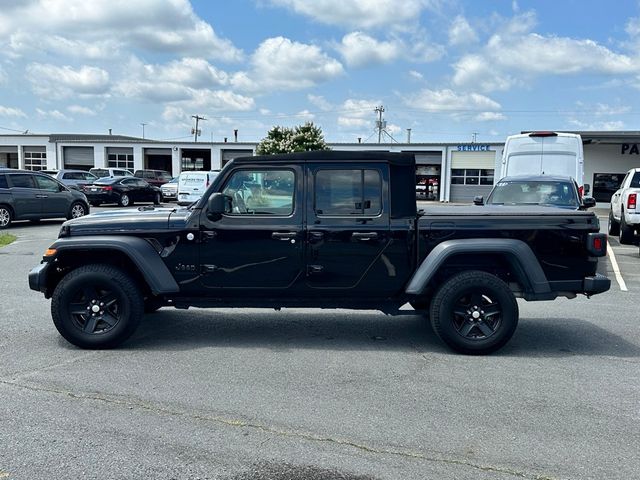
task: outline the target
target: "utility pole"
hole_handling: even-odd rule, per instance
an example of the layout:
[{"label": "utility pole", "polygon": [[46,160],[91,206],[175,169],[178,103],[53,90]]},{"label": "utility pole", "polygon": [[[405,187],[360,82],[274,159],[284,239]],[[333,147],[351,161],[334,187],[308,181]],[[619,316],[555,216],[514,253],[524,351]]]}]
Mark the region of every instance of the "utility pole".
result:
[{"label": "utility pole", "polygon": [[378,143],[381,143],[381,140],[382,132],[384,129],[382,117],[383,112],[385,111],[384,106],[380,106],[375,108],[374,111],[379,114],[378,115],[378,119],[376,123],[376,127],[378,131]]},{"label": "utility pole", "polygon": [[410,144],[411,142],[411,133],[412,129],[411,128],[407,128],[407,143]]},{"label": "utility pole", "polygon": [[141,122],[140,124],[142,127],[142,138],[145,139],[145,127],[147,124],[148,123]]},{"label": "utility pole", "polygon": [[472,143],[476,143],[476,139],[477,139],[478,132],[472,132]]},{"label": "utility pole", "polygon": [[192,129],[192,133],[194,134],[194,142],[197,142],[198,137],[201,133],[201,132],[198,128],[198,124],[200,120],[205,121],[206,119],[205,117],[201,117],[197,115],[192,115],[192,119],[193,118],[196,120],[195,129]]}]

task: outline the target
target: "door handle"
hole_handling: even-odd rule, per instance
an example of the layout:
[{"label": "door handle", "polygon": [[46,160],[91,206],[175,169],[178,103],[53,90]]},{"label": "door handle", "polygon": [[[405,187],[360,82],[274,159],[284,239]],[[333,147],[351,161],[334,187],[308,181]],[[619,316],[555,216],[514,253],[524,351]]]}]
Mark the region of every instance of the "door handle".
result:
[{"label": "door handle", "polygon": [[309,242],[311,243],[315,243],[321,241],[324,237],[324,232],[318,231],[310,231],[309,234]]},{"label": "door handle", "polygon": [[296,232],[273,232],[271,236],[273,238],[271,239],[286,241],[293,239],[297,236]]},{"label": "door handle", "polygon": [[377,239],[378,237],[378,233],[376,232],[354,232],[351,237],[352,238],[358,240],[368,240]]},{"label": "door handle", "polygon": [[48,198],[48,195],[36,195],[36,198]]}]

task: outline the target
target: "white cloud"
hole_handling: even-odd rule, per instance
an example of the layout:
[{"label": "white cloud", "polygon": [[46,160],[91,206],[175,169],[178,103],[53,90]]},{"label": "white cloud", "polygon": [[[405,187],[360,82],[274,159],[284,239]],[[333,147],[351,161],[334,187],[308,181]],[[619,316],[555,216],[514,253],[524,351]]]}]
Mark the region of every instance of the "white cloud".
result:
[{"label": "white cloud", "polygon": [[456,85],[480,87],[483,91],[504,90],[527,79],[544,75],[565,75],[583,73],[592,73],[616,75],[640,72],[640,65],[629,56],[615,52],[593,40],[545,35],[529,32],[535,25],[535,15],[529,12],[515,17],[500,29],[500,33],[494,34],[480,52],[468,54],[455,63],[453,80]]},{"label": "white cloud", "polygon": [[483,95],[475,93],[456,93],[449,89],[438,90],[424,89],[420,91],[403,97],[405,105],[427,111],[440,112],[440,111],[456,113],[474,111],[500,111],[501,105],[495,101]]},{"label": "white cloud", "polygon": [[232,76],[230,82],[232,86],[241,90],[256,92],[261,92],[277,90],[298,90],[312,87],[320,83],[331,80],[343,74],[344,70],[341,63],[325,54],[318,46],[296,42],[284,37],[277,37],[264,40],[258,47],[251,57],[252,70],[248,72],[238,72]]},{"label": "white cloud", "polygon": [[400,5],[396,0],[316,0],[312,1],[304,0],[268,0],[273,5],[288,8],[299,14],[310,17],[319,22],[331,25],[338,25],[350,28],[359,28],[366,29],[378,27],[397,26],[405,26],[412,23],[417,23],[423,10],[438,3],[430,0],[403,0]]},{"label": "white cloud", "polygon": [[416,80],[423,80],[424,78],[424,77],[420,72],[413,70],[411,70],[408,72],[410,77]]},{"label": "white cloud", "polygon": [[58,110],[50,110],[46,111],[36,107],[37,116],[41,119],[48,119],[52,120],[69,122],[73,120]]},{"label": "white cloud", "polygon": [[37,0],[1,8],[0,14],[0,40],[5,40],[9,45],[10,53],[21,55],[25,50],[37,49],[40,44],[44,49],[81,57],[92,56],[96,57],[109,56],[109,50],[126,46],[153,52],[163,52],[233,61],[241,59],[243,55],[229,40],[219,37],[210,25],[197,16],[188,0],[137,0],[133,6],[129,0]]},{"label": "white cloud", "polygon": [[492,112],[486,111],[488,112],[482,112],[479,114],[475,116],[475,120],[480,121],[494,121],[505,120],[506,116],[503,114],[499,112]]},{"label": "white cloud", "polygon": [[570,119],[568,123],[577,129],[581,130],[594,131],[612,131],[623,130],[625,129],[625,125],[623,121],[612,121],[590,122],[585,122],[575,119]]},{"label": "white cloud", "polygon": [[49,64],[32,63],[26,67],[27,78],[31,81],[33,92],[40,96],[57,99],[71,96],[75,94],[87,96],[107,94],[109,87],[109,72],[100,68],[86,65],[76,68],[69,66],[60,67],[55,65]]},{"label": "white cloud", "polygon": [[635,17],[629,19],[626,25],[625,30],[631,37],[640,36],[640,17]]},{"label": "white cloud", "polygon": [[339,126],[351,129],[357,128],[361,129],[364,127],[373,127],[375,119],[375,108],[383,103],[379,100],[351,99],[346,99],[338,109],[340,113],[337,120]]},{"label": "white cloud", "polygon": [[27,116],[20,108],[7,107],[0,105],[0,116],[7,117],[21,117],[26,118]]},{"label": "white cloud", "polygon": [[297,113],[296,116],[299,121],[312,121],[315,119],[315,115],[311,112],[309,110],[305,109]]},{"label": "white cloud", "polygon": [[4,71],[1,65],[0,67],[0,85],[7,83],[8,79],[8,75]]},{"label": "white cloud", "polygon": [[68,111],[74,114],[84,115],[87,116],[95,116],[96,112],[88,107],[84,107],[79,105],[71,105],[67,107]]},{"label": "white cloud", "polygon": [[348,65],[354,67],[362,67],[367,65],[383,63],[388,63],[398,58],[403,50],[403,45],[398,41],[379,41],[372,37],[360,31],[355,31],[344,36],[340,44],[337,48],[342,55]]},{"label": "white cloud", "polygon": [[472,43],[478,41],[478,36],[467,20],[462,15],[458,15],[452,22],[449,32],[449,44],[454,45],[462,45]]},{"label": "white cloud", "polygon": [[308,94],[307,98],[310,103],[318,108],[323,111],[328,111],[333,109],[333,107],[323,96]]}]

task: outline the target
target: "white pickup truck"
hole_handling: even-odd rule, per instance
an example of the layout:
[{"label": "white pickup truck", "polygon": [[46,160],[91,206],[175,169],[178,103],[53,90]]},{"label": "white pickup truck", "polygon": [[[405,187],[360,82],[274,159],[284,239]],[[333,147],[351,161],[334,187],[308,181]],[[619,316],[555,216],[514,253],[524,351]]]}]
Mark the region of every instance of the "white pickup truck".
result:
[{"label": "white pickup truck", "polygon": [[640,196],[640,168],[635,168],[628,171],[619,188],[612,197],[611,202],[611,207],[609,215],[608,228],[609,235],[619,235],[619,240],[621,244],[635,244],[636,236],[640,231],[640,209],[636,207]]}]

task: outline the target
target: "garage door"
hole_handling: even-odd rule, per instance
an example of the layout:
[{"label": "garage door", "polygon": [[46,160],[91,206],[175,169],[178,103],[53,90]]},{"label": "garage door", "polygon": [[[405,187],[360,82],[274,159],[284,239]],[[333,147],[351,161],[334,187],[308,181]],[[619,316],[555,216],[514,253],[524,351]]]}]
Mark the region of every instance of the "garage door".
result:
[{"label": "garage door", "polygon": [[245,150],[225,149],[227,150],[222,150],[221,161],[222,159],[221,166],[227,165],[225,164],[235,158],[249,156],[253,156],[253,150]]},{"label": "garage door", "polygon": [[451,178],[450,201],[458,203],[471,203],[474,197],[480,195],[486,197],[493,187],[494,179],[496,156],[496,151],[488,151],[484,152],[453,152],[451,159]]},{"label": "garage door", "polygon": [[95,166],[94,153],[93,147],[63,147],[63,159],[65,168],[87,170]]}]

